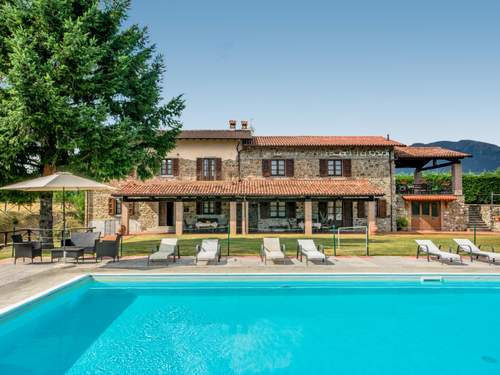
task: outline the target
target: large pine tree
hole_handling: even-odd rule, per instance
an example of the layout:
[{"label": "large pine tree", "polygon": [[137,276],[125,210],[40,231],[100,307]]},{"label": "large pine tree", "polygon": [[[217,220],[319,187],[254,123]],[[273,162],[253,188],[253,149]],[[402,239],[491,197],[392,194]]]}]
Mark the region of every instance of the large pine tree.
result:
[{"label": "large pine tree", "polygon": [[[148,41],[147,30],[136,25],[124,26],[131,0],[0,0],[0,184],[51,173],[63,169],[101,180],[124,178],[135,168],[140,178],[147,178],[156,171],[163,154],[172,148],[181,125],[179,118],[185,102],[178,96],[164,104],[162,100],[160,86],[165,67],[162,58],[155,51],[155,46]],[[40,228],[52,229],[52,193],[42,193],[41,197]]]}]

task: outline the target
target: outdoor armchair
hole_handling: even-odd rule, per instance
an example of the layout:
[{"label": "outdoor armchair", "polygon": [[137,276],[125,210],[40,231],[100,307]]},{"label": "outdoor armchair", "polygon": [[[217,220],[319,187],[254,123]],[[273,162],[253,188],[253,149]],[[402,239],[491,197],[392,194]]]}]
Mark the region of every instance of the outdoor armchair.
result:
[{"label": "outdoor armchair", "polygon": [[99,257],[102,262],[103,257],[109,257],[113,258],[113,261],[119,260],[120,256],[121,235],[116,235],[116,239],[110,240],[102,240],[96,244],[96,248],[95,257],[96,263]]},{"label": "outdoor armchair", "polygon": [[37,246],[37,242],[17,242],[13,244],[14,254],[13,253],[14,261],[15,265],[18,258],[23,258],[23,262],[26,258],[30,258],[32,263],[35,257],[40,257],[40,260],[43,261],[42,254],[42,250],[40,246]]}]

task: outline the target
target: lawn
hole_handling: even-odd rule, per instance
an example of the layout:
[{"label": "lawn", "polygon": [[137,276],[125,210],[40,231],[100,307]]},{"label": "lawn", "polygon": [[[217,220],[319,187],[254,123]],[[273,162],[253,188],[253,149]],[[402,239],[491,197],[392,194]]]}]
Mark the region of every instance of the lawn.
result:
[{"label": "lawn", "polygon": [[[416,248],[414,239],[430,238],[437,244],[442,246],[446,250],[450,247],[455,250],[453,238],[466,238],[473,239],[472,234],[456,234],[445,233],[441,234],[383,234],[370,236],[369,243],[370,254],[375,256],[388,255],[415,256]],[[125,238],[123,244],[123,255],[146,255],[156,248],[162,238],[167,235],[133,235]],[[230,239],[230,255],[259,255],[260,247],[264,235],[250,235],[246,236],[235,236]],[[202,238],[217,238],[221,239],[222,254],[227,255],[227,235],[219,234],[212,235],[184,235],[179,241],[181,255],[194,255],[195,245],[201,242]],[[340,245],[337,249],[337,255],[365,255],[364,244],[364,236],[359,234],[342,235]],[[281,243],[286,245],[286,253],[290,256],[296,255],[297,239],[306,238],[302,235],[292,234],[280,234]],[[489,250],[490,246],[495,246],[496,251],[500,251],[500,234],[478,234],[477,243],[483,245]],[[321,234],[312,236],[318,245],[323,244],[328,255],[333,255],[333,237],[329,234]],[[9,258],[11,253],[11,246],[0,250],[0,259]]]}]

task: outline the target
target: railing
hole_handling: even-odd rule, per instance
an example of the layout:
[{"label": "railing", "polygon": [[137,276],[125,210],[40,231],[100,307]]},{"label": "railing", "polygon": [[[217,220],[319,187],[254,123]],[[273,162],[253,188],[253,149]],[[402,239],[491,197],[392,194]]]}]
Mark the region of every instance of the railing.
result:
[{"label": "railing", "polygon": [[[47,230],[39,228],[14,228],[9,231],[0,231],[0,238],[4,247],[12,245],[11,236],[14,235],[22,235],[24,240],[30,241],[35,240],[43,240],[44,236],[41,234],[47,232]],[[93,231],[96,227],[72,227],[66,229],[66,236],[70,235],[74,231]],[[53,229],[51,239],[63,239],[63,229]]]},{"label": "railing", "polygon": [[433,194],[431,195],[438,194],[436,195],[445,194],[452,194],[453,192],[451,186],[437,186],[429,184],[421,183],[423,184],[413,184],[409,185],[403,184],[396,184],[396,194],[413,194],[417,195],[426,194]]}]

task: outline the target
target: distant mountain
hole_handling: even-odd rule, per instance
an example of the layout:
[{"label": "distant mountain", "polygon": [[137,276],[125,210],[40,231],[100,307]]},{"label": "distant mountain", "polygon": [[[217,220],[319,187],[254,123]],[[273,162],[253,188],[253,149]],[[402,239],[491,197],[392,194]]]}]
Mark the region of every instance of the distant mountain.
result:
[{"label": "distant mountain", "polygon": [[500,167],[500,147],[496,145],[472,140],[461,140],[456,142],[450,141],[439,141],[425,144],[423,143],[416,143],[411,146],[436,146],[472,154],[473,158],[467,158],[462,161],[464,172],[472,172],[479,173],[485,171],[493,171]]}]

